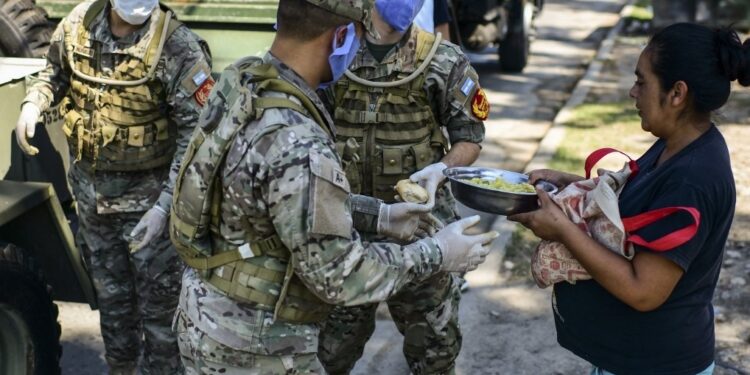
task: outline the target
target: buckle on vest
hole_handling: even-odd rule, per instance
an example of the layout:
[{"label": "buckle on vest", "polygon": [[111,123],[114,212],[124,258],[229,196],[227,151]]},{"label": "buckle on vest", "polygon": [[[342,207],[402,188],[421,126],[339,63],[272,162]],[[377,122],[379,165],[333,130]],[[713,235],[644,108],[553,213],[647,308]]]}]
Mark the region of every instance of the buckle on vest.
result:
[{"label": "buckle on vest", "polygon": [[242,259],[246,259],[250,258],[255,257],[255,255],[251,247],[248,243],[244,243],[246,244],[241,245],[238,249],[239,254],[242,256]]}]

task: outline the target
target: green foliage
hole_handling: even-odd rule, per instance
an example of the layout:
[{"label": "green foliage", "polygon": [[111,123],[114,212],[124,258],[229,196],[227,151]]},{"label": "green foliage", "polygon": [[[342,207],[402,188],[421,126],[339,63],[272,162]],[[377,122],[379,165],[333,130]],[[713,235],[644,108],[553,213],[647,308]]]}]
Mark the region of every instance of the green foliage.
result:
[{"label": "green foliage", "polygon": [[[560,170],[571,173],[583,174],[584,159],[594,150],[605,147],[612,147],[622,151],[636,158],[645,151],[653,141],[653,137],[643,131],[640,126],[640,120],[632,102],[620,102],[616,103],[584,104],[575,109],[570,121],[564,124],[566,128],[565,136],[548,166],[552,169]],[[608,162],[601,167],[619,169],[625,159],[613,156],[607,158]]]},{"label": "green foliage", "polygon": [[626,19],[641,21],[648,21],[653,19],[653,12],[650,10],[651,2],[650,0],[638,0],[633,5],[629,13],[625,15]]}]

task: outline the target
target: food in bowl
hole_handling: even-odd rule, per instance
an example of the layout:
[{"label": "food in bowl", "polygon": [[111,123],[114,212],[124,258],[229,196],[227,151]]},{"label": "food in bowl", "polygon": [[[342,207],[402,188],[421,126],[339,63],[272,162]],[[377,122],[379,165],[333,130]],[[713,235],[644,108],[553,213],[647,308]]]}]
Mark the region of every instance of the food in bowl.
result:
[{"label": "food in bowl", "polygon": [[464,181],[486,188],[502,191],[517,193],[535,193],[536,191],[533,185],[524,182],[520,183],[510,183],[501,178],[484,178],[474,177],[476,178],[465,179]]},{"label": "food in bowl", "polygon": [[427,191],[419,185],[415,183],[408,179],[404,179],[397,182],[396,186],[395,188],[397,192],[405,202],[418,203],[425,203],[429,200],[429,196]]}]

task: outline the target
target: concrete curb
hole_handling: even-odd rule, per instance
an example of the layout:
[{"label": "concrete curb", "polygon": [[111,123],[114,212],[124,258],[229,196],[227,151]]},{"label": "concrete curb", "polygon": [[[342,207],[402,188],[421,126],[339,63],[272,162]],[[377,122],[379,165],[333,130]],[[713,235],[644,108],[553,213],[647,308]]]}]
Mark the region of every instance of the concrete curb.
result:
[{"label": "concrete curb", "polygon": [[[586,72],[577,83],[570,97],[555,117],[550,128],[542,139],[538,148],[530,162],[526,166],[525,171],[544,168],[546,167],[564,138],[565,132],[564,123],[570,119],[573,109],[584,101],[595,81],[602,69],[604,62],[610,54],[614,46],[616,37],[620,34],[624,26],[624,17],[630,12],[635,0],[628,0],[619,13],[619,20],[609,32],[600,45]],[[506,247],[516,227],[514,223],[508,222],[505,217],[499,216],[492,222],[491,229],[500,232],[499,237],[492,243],[493,253],[500,257],[498,263],[500,264],[504,258]]]}]

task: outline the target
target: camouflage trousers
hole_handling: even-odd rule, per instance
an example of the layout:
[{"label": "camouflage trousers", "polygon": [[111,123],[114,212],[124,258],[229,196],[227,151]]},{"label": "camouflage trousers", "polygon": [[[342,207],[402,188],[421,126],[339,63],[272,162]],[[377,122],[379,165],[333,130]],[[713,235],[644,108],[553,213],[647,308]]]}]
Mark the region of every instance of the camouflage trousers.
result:
[{"label": "camouflage trousers", "polygon": [[135,254],[130,254],[128,243],[124,237],[139,221],[143,213],[97,214],[93,184],[70,178],[77,201],[80,225],[76,240],[86,256],[88,268],[96,290],[100,312],[101,331],[106,351],[105,358],[112,372],[127,372],[137,367],[141,374],[174,374],[182,372],[175,335],[171,329],[171,324],[178,301],[181,277],[184,266],[171,244],[167,230],[157,239]]},{"label": "camouflage trousers", "polygon": [[[458,320],[458,308],[461,294],[455,277],[448,273],[442,273],[434,276],[426,282],[408,285],[387,302],[390,313],[396,326],[404,337],[403,352],[413,375],[430,374],[452,374],[455,362],[460,350],[462,337]],[[319,356],[327,371],[333,375],[348,374],[362,355],[366,343],[374,332],[377,304],[348,307],[336,306],[321,327],[319,342]]]},{"label": "camouflage trousers", "polygon": [[315,353],[291,355],[271,356],[252,353],[235,349],[215,341],[193,324],[189,317],[178,309],[174,324],[174,329],[177,334],[181,360],[184,366],[186,375],[220,374],[225,375],[253,375],[312,374],[324,375],[326,373]]}]

